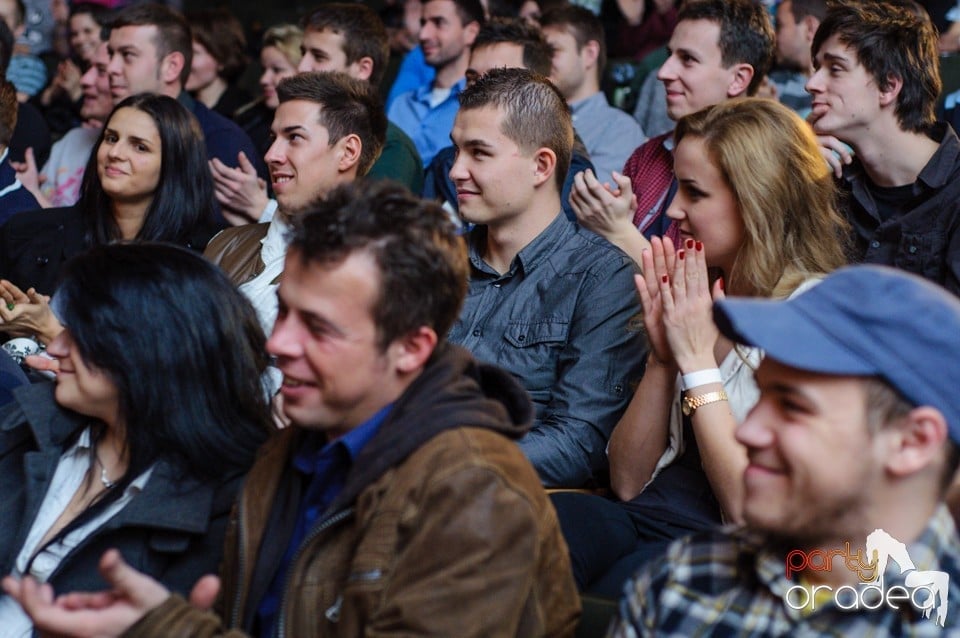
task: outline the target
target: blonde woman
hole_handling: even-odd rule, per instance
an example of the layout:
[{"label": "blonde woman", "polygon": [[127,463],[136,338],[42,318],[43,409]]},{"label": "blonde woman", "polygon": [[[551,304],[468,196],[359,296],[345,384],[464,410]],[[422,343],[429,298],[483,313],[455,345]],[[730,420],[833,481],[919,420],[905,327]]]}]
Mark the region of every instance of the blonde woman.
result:
[{"label": "blonde woman", "polygon": [[580,588],[614,595],[633,570],[675,538],[726,521],[739,521],[741,513],[741,479],[747,456],[734,438],[734,429],[759,396],[752,376],[762,353],[738,348],[719,334],[712,320],[712,301],[725,295],[780,298],[789,296],[844,263],[843,238],[848,228],[834,208],[835,188],[808,126],[790,110],[771,100],[749,98],[725,102],[681,119],[675,133],[675,169],[679,190],[667,213],[680,227],[680,245],[656,238],[642,256],[643,275],[637,278],[650,348],[645,374],[608,444],[613,499],[579,495],[555,496]]}]

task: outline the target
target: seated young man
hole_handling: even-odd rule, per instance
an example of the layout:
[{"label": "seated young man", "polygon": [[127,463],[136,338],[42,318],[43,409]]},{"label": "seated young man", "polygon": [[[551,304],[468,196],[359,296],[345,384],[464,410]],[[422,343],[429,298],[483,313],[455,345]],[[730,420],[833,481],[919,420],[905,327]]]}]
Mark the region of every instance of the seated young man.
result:
[{"label": "seated young man", "polygon": [[[832,5],[816,34],[812,47],[816,70],[806,85],[814,99],[810,120],[822,143],[843,153],[837,140],[851,146],[854,152],[852,163],[843,168],[841,183],[841,207],[854,229],[853,258],[857,261],[889,265],[921,275],[960,295],[960,141],[950,125],[936,122],[935,107],[941,89],[936,34],[930,24],[907,9],[892,3],[837,3]],[[840,167],[831,150],[825,148],[829,161]]]},{"label": "seated young man", "polygon": [[914,275],[883,266],[859,265],[838,270],[808,291],[787,301],[721,300],[714,309],[719,331],[734,341],[763,349],[767,353],[756,374],[761,399],[736,431],[737,440],[746,447],[749,463],[744,475],[744,528],[713,531],[674,542],[663,557],[646,566],[628,586],[612,636],[742,635],[747,627],[751,636],[888,635],[932,636],[957,635],[960,614],[946,614],[948,601],[960,600],[960,538],[943,500],[960,460],[960,405],[955,398],[960,379],[960,301],[941,288]]},{"label": "seated young man", "polygon": [[493,68],[463,92],[451,137],[458,154],[449,174],[456,187],[461,217],[475,226],[468,236],[470,255],[470,288],[461,313],[450,334],[451,341],[469,349],[478,359],[502,365],[521,381],[537,406],[533,429],[519,443],[547,486],[579,487],[607,474],[606,442],[628,402],[644,361],[644,346],[631,321],[640,311],[634,280],[635,265],[624,253],[599,236],[570,222],[561,212],[560,191],[570,161],[574,135],[570,112],[560,92],[545,78],[520,68]]}]

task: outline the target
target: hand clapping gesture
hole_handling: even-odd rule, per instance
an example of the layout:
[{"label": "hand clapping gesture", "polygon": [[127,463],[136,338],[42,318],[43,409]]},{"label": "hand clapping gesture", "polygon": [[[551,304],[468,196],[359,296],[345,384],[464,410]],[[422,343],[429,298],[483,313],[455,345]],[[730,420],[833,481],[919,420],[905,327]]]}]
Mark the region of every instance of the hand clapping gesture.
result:
[{"label": "hand clapping gesture", "polygon": [[653,238],[650,249],[644,251],[642,257],[643,276],[637,275],[637,284],[644,312],[644,321],[651,347],[651,354],[660,364],[688,372],[717,366],[714,350],[719,334],[712,317],[712,307],[714,300],[724,297],[722,279],[716,280],[711,291],[703,243],[688,238],[681,249],[675,250],[670,238]]}]

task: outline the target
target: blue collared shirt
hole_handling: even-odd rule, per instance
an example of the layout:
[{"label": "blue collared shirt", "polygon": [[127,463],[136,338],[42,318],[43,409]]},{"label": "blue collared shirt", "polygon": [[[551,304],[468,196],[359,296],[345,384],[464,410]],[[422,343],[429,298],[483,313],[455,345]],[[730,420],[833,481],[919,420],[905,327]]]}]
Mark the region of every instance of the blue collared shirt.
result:
[{"label": "blue collared shirt", "polygon": [[286,575],[296,552],[310,530],[342,490],[349,471],[360,452],[378,432],[393,406],[392,402],[383,408],[365,422],[334,441],[325,442],[319,437],[313,438],[293,458],[292,465],[309,483],[302,498],[296,524],[281,563],[270,586],[259,605],[258,614],[262,637],[272,636],[278,616]]},{"label": "blue collared shirt", "polygon": [[389,108],[388,119],[397,125],[413,140],[425,168],[429,165],[431,161],[440,149],[449,145],[449,138],[459,106],[459,94],[465,88],[466,80],[462,79],[454,85],[446,99],[435,107],[430,107],[430,95],[432,91],[432,83],[426,84],[417,89],[398,96]]}]

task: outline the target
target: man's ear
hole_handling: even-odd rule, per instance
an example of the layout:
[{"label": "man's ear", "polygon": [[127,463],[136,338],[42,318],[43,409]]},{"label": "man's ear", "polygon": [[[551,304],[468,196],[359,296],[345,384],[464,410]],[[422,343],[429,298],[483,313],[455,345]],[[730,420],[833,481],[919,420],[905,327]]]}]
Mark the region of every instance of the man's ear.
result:
[{"label": "man's ear", "polygon": [[357,79],[365,81],[369,81],[374,69],[374,63],[371,57],[365,56],[350,64],[351,69],[354,69],[352,75]]},{"label": "man's ear", "polygon": [[180,83],[180,76],[185,64],[185,56],[180,52],[174,51],[169,53],[161,59],[160,64],[159,74],[161,81],[165,84],[169,84]]},{"label": "man's ear", "polygon": [[599,59],[600,45],[596,40],[591,40],[586,42],[581,50],[581,55],[583,55],[585,63],[585,68],[588,70],[596,68],[598,57]]},{"label": "man's ear", "polygon": [[541,147],[535,152],[534,157],[535,165],[534,170],[535,186],[539,186],[543,183],[554,178],[554,173],[557,166],[557,158],[556,154],[553,150],[546,147]]},{"label": "man's ear", "polygon": [[425,326],[422,326],[393,341],[388,348],[392,351],[395,368],[401,375],[418,372],[424,366],[437,346],[438,336],[432,328]]},{"label": "man's ear", "polygon": [[806,29],[804,35],[807,43],[812,44],[813,39],[820,24],[820,20],[811,15],[807,15],[801,20],[800,24],[804,25]]},{"label": "man's ear", "polygon": [[337,143],[339,155],[338,166],[338,170],[342,172],[346,172],[358,166],[362,151],[362,142],[359,136],[354,133],[350,133],[339,140]]},{"label": "man's ear", "polygon": [[892,74],[887,76],[885,87],[880,87],[880,105],[885,107],[891,105],[895,105],[899,94],[903,86],[903,79]]},{"label": "man's ear", "polygon": [[912,410],[903,418],[904,422],[891,426],[892,444],[886,463],[887,470],[895,476],[903,478],[919,472],[933,463],[939,463],[946,445],[948,430],[944,415],[938,410],[929,406],[920,406]]},{"label": "man's ear", "polygon": [[480,28],[478,21],[471,21],[464,26],[464,43],[468,48],[472,46]]},{"label": "man's ear", "polygon": [[727,96],[731,98],[735,97],[746,96],[748,88],[754,76],[754,69],[751,64],[743,63],[739,63],[732,66],[730,69],[732,73],[731,80],[727,90]]}]

